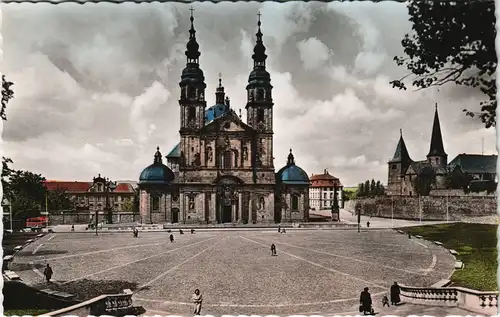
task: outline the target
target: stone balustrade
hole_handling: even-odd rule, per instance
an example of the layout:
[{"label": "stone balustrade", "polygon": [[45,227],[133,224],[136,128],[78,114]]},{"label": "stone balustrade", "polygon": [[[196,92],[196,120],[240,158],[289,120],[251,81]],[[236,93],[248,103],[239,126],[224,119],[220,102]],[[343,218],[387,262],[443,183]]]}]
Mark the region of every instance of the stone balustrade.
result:
[{"label": "stone balustrade", "polygon": [[498,292],[494,291],[482,292],[484,291],[477,291],[461,287],[431,287],[427,288],[417,287],[412,287],[401,285],[401,296],[408,299],[411,302],[430,305],[445,306],[455,306],[476,313],[487,315],[498,315]]},{"label": "stone balustrade", "polygon": [[68,316],[68,315],[81,317],[85,317],[91,315],[97,316],[104,315],[109,315],[113,316],[120,315],[133,315],[133,311],[132,293],[127,293],[125,294],[102,295],[84,302],[48,313],[47,313],[42,316]]}]

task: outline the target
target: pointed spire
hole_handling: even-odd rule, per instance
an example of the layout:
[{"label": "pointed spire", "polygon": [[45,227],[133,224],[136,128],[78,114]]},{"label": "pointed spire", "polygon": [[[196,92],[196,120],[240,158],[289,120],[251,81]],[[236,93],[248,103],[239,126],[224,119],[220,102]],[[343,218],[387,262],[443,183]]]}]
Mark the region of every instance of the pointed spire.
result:
[{"label": "pointed spire", "polygon": [[259,11],[258,16],[258,31],[256,34],[257,39],[256,44],[254,48],[254,53],[252,57],[254,61],[254,67],[265,66],[265,60],[267,59],[267,55],[265,53],[266,49],[263,43],[262,38],[263,35],[261,31],[261,14]]},{"label": "pointed spire", "polygon": [[411,161],[405,142],[403,138],[402,129],[400,129],[400,138],[397,145],[395,153],[392,160],[388,163],[404,163],[405,165]]},{"label": "pointed spire", "polygon": [[436,102],[435,109],[435,113],[432,131],[430,149],[429,154],[426,156],[448,156],[445,152],[443,142],[442,135],[440,127],[440,122],[438,112],[438,107]]},{"label": "pointed spire", "polygon": [[290,152],[287,159],[287,165],[293,165],[295,164],[294,160],[294,156],[292,152],[292,149],[290,149]]},{"label": "pointed spire", "polygon": [[154,164],[162,164],[162,156],[160,150],[159,151],[159,146],[157,146],[157,150],[154,156]]},{"label": "pointed spire", "polygon": [[195,33],[196,35],[196,31],[194,28],[194,20],[193,13],[194,9],[191,7],[189,10],[191,11],[191,15],[190,19],[191,23],[191,27],[189,31],[190,35],[189,40],[186,46],[187,50],[186,50],[185,54],[187,58],[187,63],[190,64],[198,64],[199,62],[199,57],[201,54],[199,51],[199,44],[197,43]]},{"label": "pointed spire", "polygon": [[219,85],[216,90],[216,104],[224,104],[225,96],[224,88],[222,85],[222,75],[223,74],[219,73]]}]

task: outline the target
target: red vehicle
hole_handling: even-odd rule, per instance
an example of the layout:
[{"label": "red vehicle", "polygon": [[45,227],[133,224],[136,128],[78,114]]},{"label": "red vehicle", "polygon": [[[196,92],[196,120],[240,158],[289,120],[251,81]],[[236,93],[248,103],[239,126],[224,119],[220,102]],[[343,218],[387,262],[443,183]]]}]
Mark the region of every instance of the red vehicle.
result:
[{"label": "red vehicle", "polygon": [[40,216],[42,217],[38,217],[28,218],[26,220],[26,228],[38,228],[47,227],[48,223],[48,217]]}]

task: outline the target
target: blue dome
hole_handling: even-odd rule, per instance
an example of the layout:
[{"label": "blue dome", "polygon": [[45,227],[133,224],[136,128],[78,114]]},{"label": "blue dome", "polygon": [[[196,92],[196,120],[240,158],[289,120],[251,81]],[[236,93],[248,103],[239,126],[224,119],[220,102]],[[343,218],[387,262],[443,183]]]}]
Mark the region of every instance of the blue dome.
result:
[{"label": "blue dome", "polygon": [[145,168],[141,173],[139,179],[139,185],[159,185],[168,184],[174,180],[175,176],[171,169],[162,163],[161,153],[160,154],[159,147],[156,153],[154,163]]},{"label": "blue dome", "polygon": [[225,114],[230,112],[230,109],[227,105],[223,104],[217,104],[205,110],[205,122],[210,122],[220,117]]},{"label": "blue dome", "polygon": [[287,165],[278,171],[277,176],[278,180],[286,184],[307,185],[310,183],[309,178],[307,174],[303,169],[296,165],[295,166],[294,157],[291,150],[289,155]]},{"label": "blue dome", "polygon": [[291,165],[285,167],[279,171],[279,175],[280,179],[283,183],[290,184],[309,184],[309,178],[306,172],[301,168],[295,165]]}]

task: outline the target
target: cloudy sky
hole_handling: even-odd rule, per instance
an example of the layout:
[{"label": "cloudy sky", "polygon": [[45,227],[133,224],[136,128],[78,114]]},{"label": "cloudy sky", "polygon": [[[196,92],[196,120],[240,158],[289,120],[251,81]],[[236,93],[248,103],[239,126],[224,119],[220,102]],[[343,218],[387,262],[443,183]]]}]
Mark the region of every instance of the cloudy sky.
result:
[{"label": "cloudy sky", "polygon": [[[453,86],[423,92],[401,91],[391,88],[389,81],[405,73],[392,62],[393,56],[401,54],[400,40],[411,28],[404,4],[387,2],[376,4],[366,2],[325,4],[313,3],[254,3],[194,4],[198,42],[202,53],[200,63],[206,77],[208,103],[212,105],[219,71],[234,109],[244,108],[246,99],[245,87],[252,64],[251,56],[255,39],[257,12],[262,12],[264,40],[269,58],[267,63],[274,88],[275,163],[277,169],[285,164],[289,148],[293,148],[297,163],[309,174],[322,172],[326,168],[347,186],[372,178],[387,181],[387,162],[393,155],[401,127],[413,160],[424,159],[428,151],[435,102],[439,104],[445,147],[450,160],[460,153],[481,153],[482,137],[486,155],[495,153],[495,130],[485,130],[480,123],[463,115],[462,108],[477,108],[478,92]],[[149,4],[27,5],[13,4],[2,6],[3,71],[15,84],[16,97],[9,105],[7,122],[3,124],[3,155],[13,159],[15,168],[41,173],[48,179],[67,180],[88,180],[100,173],[112,179],[137,180],[142,168],[152,163],[156,145],[166,154],[178,141],[179,119],[178,99],[180,74],[186,62],[184,53],[189,27],[189,6],[184,4]]]}]

